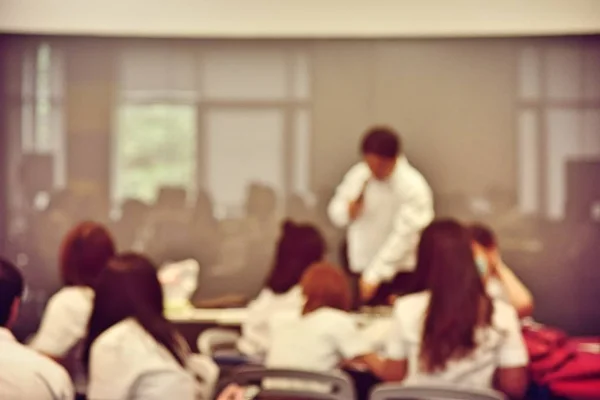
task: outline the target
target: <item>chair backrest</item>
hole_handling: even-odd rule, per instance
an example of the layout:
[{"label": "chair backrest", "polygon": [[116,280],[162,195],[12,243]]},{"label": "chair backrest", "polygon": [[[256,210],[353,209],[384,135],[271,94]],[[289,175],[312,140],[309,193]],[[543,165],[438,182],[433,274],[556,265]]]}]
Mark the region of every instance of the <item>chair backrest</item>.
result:
[{"label": "chair backrest", "polygon": [[197,346],[201,354],[208,356],[213,356],[216,350],[227,349],[235,349],[237,341],[241,335],[237,331],[220,328],[211,328],[202,332],[197,339]]},{"label": "chair backrest", "polygon": [[375,387],[371,393],[370,400],[506,400],[506,398],[502,393],[489,389],[473,389],[451,386],[404,386],[401,384],[382,384]]},{"label": "chair backrest", "polygon": [[198,354],[193,354],[188,357],[186,368],[194,377],[196,382],[197,394],[196,398],[200,400],[207,400],[213,398],[214,392],[219,376],[219,368],[210,357]]},{"label": "chair backrest", "polygon": [[262,399],[274,398],[278,399],[331,400],[356,400],[356,394],[353,382],[345,373],[318,373],[314,372],[280,369],[268,369],[261,367],[253,367],[245,366],[236,370],[233,376],[233,381],[238,385],[244,387],[256,387],[260,390],[255,398]]}]

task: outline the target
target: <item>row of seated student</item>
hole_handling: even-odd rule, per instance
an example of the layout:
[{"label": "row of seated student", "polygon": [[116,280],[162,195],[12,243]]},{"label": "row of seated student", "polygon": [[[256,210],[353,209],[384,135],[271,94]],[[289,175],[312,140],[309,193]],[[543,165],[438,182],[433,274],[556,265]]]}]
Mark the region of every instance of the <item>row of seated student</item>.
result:
[{"label": "row of seated student", "polygon": [[101,225],[91,222],[84,222],[72,229],[63,241],[61,252],[61,272],[65,286],[51,298],[46,308],[40,328],[27,347],[18,344],[7,329],[15,319],[24,288],[23,278],[19,270],[7,261],[2,261],[0,272],[0,323],[4,328],[0,329],[3,350],[0,354],[0,399],[68,400],[74,398],[103,399],[207,399],[210,388],[203,388],[195,379],[189,363],[191,354],[187,344],[163,314],[163,294],[156,267],[147,257],[134,253],[116,254],[114,244],[108,231]]},{"label": "row of seated student", "polygon": [[[219,282],[206,286],[208,281],[225,275],[219,270],[222,265],[245,275],[247,281],[255,278],[255,284],[238,287],[233,279],[226,282],[231,291],[236,291],[248,298],[255,297],[268,270],[260,267],[268,265],[279,232],[280,218],[278,203],[274,190],[254,184],[249,186],[246,204],[243,214],[236,218],[217,220],[210,195],[203,191],[198,193],[194,207],[186,207],[186,193],[184,189],[163,188],[160,192],[156,203],[151,205],[135,199],[125,200],[122,205],[122,216],[117,220],[109,221],[107,213],[92,211],[103,207],[85,207],[86,201],[76,201],[78,195],[65,189],[52,196],[47,208],[42,211],[30,210],[25,230],[11,246],[17,253],[26,254],[29,262],[23,271],[31,288],[41,297],[58,289],[61,285],[56,266],[59,255],[60,240],[83,214],[95,220],[106,221],[119,251],[141,251],[159,265],[170,261],[194,258],[202,267],[204,288],[192,301],[197,305],[203,300],[223,294],[217,289],[225,286]],[[298,220],[307,220],[318,225],[333,249],[340,236],[340,232],[329,224],[325,214],[318,216],[317,207],[309,207],[302,197],[295,195],[286,200],[286,215]]]},{"label": "row of seated student", "polygon": [[[393,319],[383,319],[367,330],[359,331],[348,311],[351,300],[351,293],[341,269],[322,262],[327,248],[319,231],[310,225],[284,224],[271,275],[263,292],[248,306],[249,316],[243,327],[239,347],[242,353],[271,367],[328,371],[344,365],[369,370],[380,379],[415,381],[426,379],[491,387],[491,376],[497,368],[497,387],[513,395],[519,395],[524,384],[523,367],[527,361],[515,311],[500,300],[490,300],[493,296],[503,295],[526,315],[531,309],[531,296],[496,255],[494,235],[482,228],[468,230],[454,221],[437,221],[424,231],[419,245],[417,273],[421,293],[395,300]],[[67,365],[77,392],[91,399],[151,398],[193,398],[196,387],[185,367],[189,349],[163,315],[162,294],[155,267],[146,257],[133,254],[117,255],[110,234],[100,224],[85,222],[75,227],[62,242],[60,266],[65,287],[55,294],[48,304],[39,330],[29,347],[49,357],[45,359],[14,343],[15,353],[4,352],[0,358],[4,366],[11,365],[25,352],[39,361],[16,364],[20,368],[0,368],[0,382],[12,382],[1,387],[14,391],[1,398],[20,398],[15,393],[26,390],[52,391],[52,397],[40,395],[34,398],[70,398],[70,381],[52,359]],[[14,318],[23,286],[16,269],[3,262],[2,289],[3,325],[8,326]],[[23,385],[35,375],[43,379],[39,387]],[[425,331],[419,332],[420,320],[426,315]],[[68,363],[70,352],[81,362]]]},{"label": "row of seated student", "polygon": [[321,261],[324,251],[324,243],[317,230],[308,225],[285,224],[274,266],[266,287],[248,307],[248,317],[243,326],[238,348],[249,360],[263,363],[266,367],[327,372],[344,366],[352,370],[367,370],[376,378],[366,383],[357,382],[359,398],[366,398],[371,385],[378,381],[402,381],[408,384],[455,384],[473,388],[496,388],[515,398],[523,397],[527,386],[527,351],[522,338],[519,319],[530,316],[533,309],[533,301],[529,291],[501,260],[493,232],[480,225],[465,227],[454,220],[442,220],[434,222],[423,231],[418,249],[418,260],[413,285],[413,294],[390,299],[394,311],[389,318],[382,317],[362,330],[349,313],[353,299],[347,278],[340,268]]}]

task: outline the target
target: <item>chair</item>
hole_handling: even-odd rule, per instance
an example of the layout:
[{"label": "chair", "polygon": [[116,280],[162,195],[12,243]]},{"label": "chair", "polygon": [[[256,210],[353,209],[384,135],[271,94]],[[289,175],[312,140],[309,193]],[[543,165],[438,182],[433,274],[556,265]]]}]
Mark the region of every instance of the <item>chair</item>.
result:
[{"label": "chair", "polygon": [[210,328],[200,334],[197,340],[197,346],[200,353],[211,357],[219,350],[235,350],[237,341],[241,335],[238,332],[231,330],[220,328]]},{"label": "chair", "polygon": [[508,400],[502,393],[489,389],[472,389],[460,387],[448,386],[405,386],[401,384],[382,384],[375,387],[371,393],[370,400]]},{"label": "chair", "polygon": [[263,399],[273,399],[334,400],[356,400],[356,394],[354,385],[350,377],[344,373],[320,373],[305,371],[278,369],[268,369],[261,367],[241,367],[234,372],[233,382],[239,386],[256,388],[258,393],[256,398]]},{"label": "chair", "polygon": [[213,398],[215,388],[217,384],[219,376],[219,368],[213,361],[213,360],[206,356],[198,354],[192,354],[187,361],[187,368],[193,375],[196,381],[197,389],[197,399],[206,400]]}]

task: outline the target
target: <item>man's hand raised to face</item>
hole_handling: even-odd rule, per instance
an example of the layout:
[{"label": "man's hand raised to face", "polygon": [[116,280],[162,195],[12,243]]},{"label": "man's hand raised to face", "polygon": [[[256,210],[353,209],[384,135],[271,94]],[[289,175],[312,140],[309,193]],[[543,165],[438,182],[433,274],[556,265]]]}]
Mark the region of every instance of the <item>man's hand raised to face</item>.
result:
[{"label": "man's hand raised to face", "polygon": [[364,198],[366,189],[369,182],[372,179],[369,177],[365,182],[361,191],[357,199],[349,203],[349,209],[348,209],[350,220],[353,221],[359,217],[363,211],[364,207]]}]

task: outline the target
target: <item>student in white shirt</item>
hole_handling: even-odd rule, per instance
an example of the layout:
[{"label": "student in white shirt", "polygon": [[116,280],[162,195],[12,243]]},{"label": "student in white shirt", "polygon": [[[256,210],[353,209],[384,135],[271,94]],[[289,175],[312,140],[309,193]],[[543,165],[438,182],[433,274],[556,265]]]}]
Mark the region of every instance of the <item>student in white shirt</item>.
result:
[{"label": "student in white shirt", "polygon": [[534,305],[532,294],[528,289],[510,269],[503,261],[499,252],[497,240],[495,235],[491,229],[480,224],[474,224],[469,227],[473,240],[481,246],[489,267],[489,276],[486,277],[486,288],[489,295],[493,298],[504,300],[513,306],[516,310],[520,318],[530,317],[533,313]]},{"label": "student in white shirt", "polygon": [[79,345],[84,336],[91,311],[94,293],[92,287],[98,275],[105,267],[108,261],[115,253],[115,247],[112,237],[105,227],[95,222],[85,221],[76,226],[67,234],[62,243],[60,254],[60,270],[63,282],[65,286],[50,298],[43,315],[40,327],[30,344],[32,348],[62,363],[69,369],[79,393],[85,393],[85,379],[80,367],[79,352]]},{"label": "student in white shirt", "polygon": [[163,295],[155,267],[146,257],[130,253],[117,256],[110,261],[106,269],[100,274],[96,286],[94,304],[84,345],[83,359],[88,370],[88,387],[87,396],[88,400],[163,399],[193,400],[195,395],[195,385],[192,376],[185,369],[189,352],[184,341],[163,315]]},{"label": "student in white shirt", "polygon": [[270,341],[269,328],[269,321],[274,313],[290,310],[294,312],[299,312],[304,304],[302,293],[299,283],[303,274],[310,265],[322,259],[326,251],[325,241],[318,230],[314,226],[306,224],[297,224],[289,220],[284,222],[282,232],[278,243],[272,269],[266,282],[265,288],[259,293],[258,297],[248,305],[246,318],[242,326],[242,336],[238,343],[238,349],[245,355],[259,359],[263,358]]},{"label": "student in white shirt", "polygon": [[347,227],[347,241],[349,268],[358,280],[360,296],[364,304],[375,297],[385,299],[387,295],[385,282],[392,281],[399,272],[411,272],[415,266],[415,252],[420,232],[434,217],[432,192],[424,177],[409,163],[403,152],[399,135],[390,128],[376,127],[369,130],[364,137],[361,148],[363,160],[351,168],[344,177],[328,207],[328,213],[331,220],[337,227]]},{"label": "student in white shirt", "polygon": [[317,371],[332,371],[349,361],[373,351],[372,347],[361,336],[357,322],[348,311],[351,305],[351,291],[346,277],[342,269],[323,262],[311,266],[302,277],[301,286],[305,301],[302,310],[283,312],[274,316],[271,321],[271,342],[268,349],[265,365],[269,368],[278,368]]},{"label": "student in white shirt", "polygon": [[438,384],[488,388],[495,387],[513,398],[523,398],[528,382],[526,367],[528,363],[527,351],[522,337],[518,318],[513,308],[501,301],[490,299],[485,290],[483,279],[488,267],[485,256],[477,244],[471,242],[471,236],[467,228],[452,220],[440,220],[432,223],[423,233],[431,239],[428,290],[399,298],[394,305],[394,318],[382,358],[370,354],[363,359],[376,375],[387,381],[403,381],[407,384],[433,385]]},{"label": "student in white shirt", "polygon": [[74,392],[72,383],[66,370],[54,361],[19,343],[14,337],[9,329],[16,319],[24,287],[23,277],[17,268],[6,260],[0,259],[0,399],[7,400],[74,400]]}]

